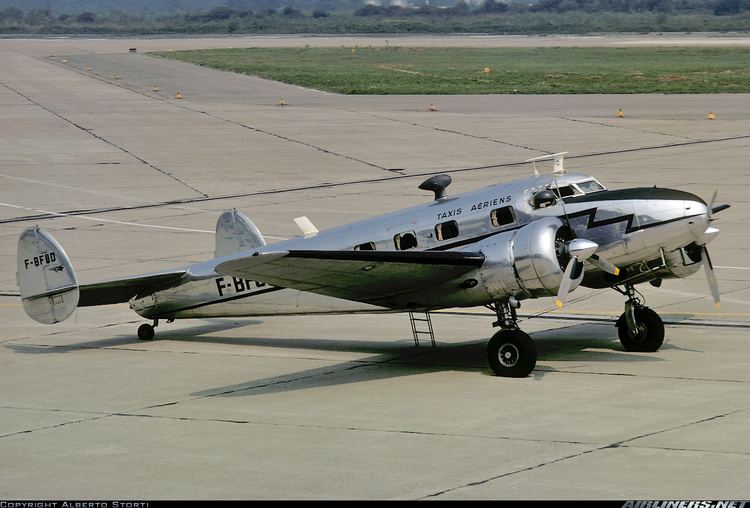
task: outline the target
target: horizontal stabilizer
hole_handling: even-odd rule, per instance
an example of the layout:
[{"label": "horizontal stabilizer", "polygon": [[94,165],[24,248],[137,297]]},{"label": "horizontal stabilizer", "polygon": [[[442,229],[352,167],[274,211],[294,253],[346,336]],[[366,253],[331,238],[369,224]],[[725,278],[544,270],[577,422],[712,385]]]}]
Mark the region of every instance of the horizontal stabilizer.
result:
[{"label": "horizontal stabilizer", "polygon": [[75,272],[64,250],[56,240],[46,231],[37,227],[29,227],[23,231],[18,240],[17,257],[17,280],[20,290],[24,309],[28,316],[41,323],[50,324],[62,321],[72,314],[79,302],[79,290]]},{"label": "horizontal stabilizer", "polygon": [[127,302],[133,297],[147,290],[162,288],[168,287],[180,281],[186,273],[185,269],[168,271],[108,280],[80,285],[80,299],[78,303],[78,307],[104,305]]}]

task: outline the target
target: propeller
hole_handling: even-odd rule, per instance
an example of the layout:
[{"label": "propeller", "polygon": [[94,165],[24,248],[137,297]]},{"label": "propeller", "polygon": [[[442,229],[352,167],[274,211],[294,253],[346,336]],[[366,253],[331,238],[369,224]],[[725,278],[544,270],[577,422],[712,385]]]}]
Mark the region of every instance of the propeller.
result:
[{"label": "propeller", "polygon": [[[704,234],[705,242],[701,247],[701,257],[709,288],[716,308],[720,308],[720,295],[717,281],[712,262],[708,252],[706,244],[714,238],[720,231],[716,228],[709,226]],[[714,210],[714,203],[718,194],[718,189],[715,189],[707,207],[707,216],[709,223],[715,220],[712,215],[716,211],[720,211],[729,207],[729,205],[721,205]]]},{"label": "propeller", "polygon": [[564,251],[570,258],[565,269],[560,285],[555,303],[558,308],[562,308],[574,282],[579,282],[583,276],[583,261],[592,257],[600,246],[594,242],[589,240],[576,238],[569,241],[564,244]]},{"label": "propeller", "polygon": [[611,274],[615,276],[619,276],[620,270],[619,268],[610,262],[602,258],[595,253],[587,260],[592,264],[603,271]]},{"label": "propeller", "polygon": [[709,254],[706,246],[703,244],[701,252],[703,265],[710,291],[715,305],[717,309],[720,308],[720,295],[717,281]]}]

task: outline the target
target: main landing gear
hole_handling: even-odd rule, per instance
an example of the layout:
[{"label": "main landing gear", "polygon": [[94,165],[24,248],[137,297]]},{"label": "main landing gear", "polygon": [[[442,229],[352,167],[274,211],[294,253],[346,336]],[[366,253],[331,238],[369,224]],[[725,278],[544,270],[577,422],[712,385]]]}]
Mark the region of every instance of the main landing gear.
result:
[{"label": "main landing gear", "polygon": [[152,340],[155,335],[155,328],[158,327],[159,319],[154,319],[153,325],[148,324],[144,323],[145,324],[140,325],[137,331],[138,337],[141,340]]},{"label": "main landing gear", "polygon": [[494,373],[498,376],[522,378],[527,376],[535,368],[537,356],[535,346],[530,336],[518,328],[516,310],[520,305],[514,297],[495,302],[487,307],[496,312],[498,320],[492,325],[502,327],[489,341],[486,348],[490,365]]},{"label": "main landing gear", "polygon": [[656,352],[662,344],[664,339],[664,325],[659,315],[651,309],[645,306],[632,285],[625,285],[624,290],[617,287],[613,288],[626,296],[625,311],[614,325],[618,328],[618,335],[621,343],[627,351],[636,352]]}]

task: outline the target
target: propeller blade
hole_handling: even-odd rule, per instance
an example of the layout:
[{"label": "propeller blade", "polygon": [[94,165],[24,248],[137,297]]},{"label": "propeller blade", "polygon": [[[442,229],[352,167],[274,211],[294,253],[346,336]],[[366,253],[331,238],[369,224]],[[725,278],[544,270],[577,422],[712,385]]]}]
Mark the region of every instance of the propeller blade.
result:
[{"label": "propeller blade", "polygon": [[620,270],[617,266],[595,254],[594,254],[587,260],[592,264],[601,270],[616,276],[619,276]]},{"label": "propeller blade", "polygon": [[715,305],[718,309],[720,306],[720,295],[717,281],[708,251],[705,245],[702,248],[702,254],[703,264],[709,287]]},{"label": "propeller blade", "polygon": [[718,189],[715,189],[713,194],[709,202],[707,209],[707,215],[709,220],[712,220],[713,206],[718,194]]},{"label": "propeller blade", "polygon": [[573,284],[573,274],[577,269],[578,264],[581,263],[575,256],[570,259],[567,265],[560,285],[555,303],[558,308],[562,308]]}]

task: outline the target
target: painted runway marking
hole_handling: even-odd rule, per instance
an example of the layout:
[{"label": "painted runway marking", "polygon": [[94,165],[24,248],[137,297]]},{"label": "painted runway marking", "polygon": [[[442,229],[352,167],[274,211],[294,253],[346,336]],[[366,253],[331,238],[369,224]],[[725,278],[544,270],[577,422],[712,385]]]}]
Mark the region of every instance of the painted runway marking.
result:
[{"label": "painted runway marking", "polygon": [[718,266],[718,265],[714,267],[716,268],[725,269],[744,270],[750,270],[750,267],[745,267],[725,266]]},{"label": "painted runway marking", "polygon": [[[184,228],[137,223],[102,218],[90,216],[49,211],[41,209],[32,208],[0,202],[0,206],[53,215],[61,217],[78,218],[91,221],[111,223],[124,225],[160,229],[173,230],[177,231],[192,232],[215,234],[215,231]],[[264,237],[277,240],[286,240],[286,238],[264,235]]]}]

